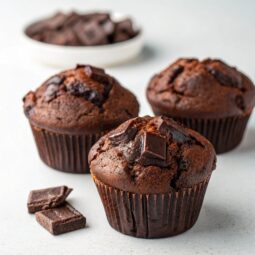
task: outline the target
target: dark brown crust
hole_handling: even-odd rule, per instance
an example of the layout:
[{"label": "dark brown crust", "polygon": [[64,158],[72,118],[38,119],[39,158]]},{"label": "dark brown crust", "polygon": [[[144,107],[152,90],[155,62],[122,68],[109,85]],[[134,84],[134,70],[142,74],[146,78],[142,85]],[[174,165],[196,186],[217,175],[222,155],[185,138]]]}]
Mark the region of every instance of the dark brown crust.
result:
[{"label": "dark brown crust", "polygon": [[[54,132],[65,133],[97,133],[112,129],[126,120],[138,115],[139,105],[135,97],[131,92],[124,88],[113,78],[103,72],[103,81],[88,75],[85,71],[85,66],[78,66],[77,68],[62,72],[52,77],[45,82],[34,92],[29,92],[24,98],[24,111],[31,124]],[[85,92],[78,91],[74,85],[78,83],[83,88],[85,83]],[[61,77],[64,79],[56,81],[56,77]]]},{"label": "dark brown crust", "polygon": [[203,182],[195,185],[191,188],[182,189],[178,191],[173,191],[169,193],[157,194],[144,194],[132,193],[114,188],[101,182],[96,179],[94,179],[104,207],[106,215],[110,225],[116,230],[124,234],[142,238],[156,238],[172,236],[183,233],[192,227],[195,223],[199,215],[210,176]]},{"label": "dark brown crust", "polygon": [[148,86],[146,94],[149,101],[152,106],[154,112],[159,115],[165,115],[171,117],[186,117],[209,118],[220,118],[250,114],[255,104],[255,87],[249,78],[235,68],[231,67],[219,60],[208,59],[201,61],[194,59],[180,59],[152,78]]},{"label": "dark brown crust", "polygon": [[[100,181],[115,188],[126,191],[145,194],[154,194],[171,192],[173,190],[191,187],[205,180],[211,173],[215,166],[215,162],[216,158],[214,149],[210,142],[194,131],[185,128],[170,119],[162,117],[146,117],[140,117],[127,121],[100,139],[92,148],[89,154],[90,169],[93,176]],[[166,157],[161,159],[153,156],[147,151],[145,155],[146,159],[144,162],[141,140],[146,132],[150,132],[156,135],[159,135],[165,138],[167,148]],[[119,135],[124,129],[126,133],[131,127],[135,127],[138,131],[128,139],[123,135],[123,140],[119,141]],[[162,120],[167,122],[167,129],[170,130],[171,136],[167,135],[160,129]],[[117,142],[111,139],[117,134],[118,139]],[[173,136],[172,130],[176,130],[177,137]]]}]

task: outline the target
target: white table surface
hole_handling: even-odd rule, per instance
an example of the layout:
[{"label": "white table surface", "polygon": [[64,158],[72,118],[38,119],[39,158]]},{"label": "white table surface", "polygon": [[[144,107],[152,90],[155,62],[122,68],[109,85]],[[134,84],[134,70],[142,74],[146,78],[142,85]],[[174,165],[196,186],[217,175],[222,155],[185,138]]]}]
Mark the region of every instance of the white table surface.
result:
[{"label": "white table surface", "polygon": [[[36,64],[29,59],[19,43],[21,27],[32,19],[49,13],[61,8],[67,10],[73,7],[83,10],[92,9],[108,9],[132,14],[142,23],[146,34],[146,47],[141,56],[127,64],[112,68],[108,68],[108,72],[115,76],[138,96],[141,106],[141,115],[152,114],[144,95],[145,86],[152,75],[180,56],[211,57],[219,57],[238,67],[245,72],[255,81],[255,14],[255,1],[171,1],[167,0],[89,1],[46,0],[8,1],[1,0],[0,11],[0,160],[0,255],[21,255],[59,254],[63,255],[96,254],[173,254],[255,254],[255,205],[254,201],[255,187],[255,117],[250,121],[246,135],[241,145],[233,151],[218,157],[217,169],[213,174],[198,221],[190,231],[176,237],[153,240],[137,239],[123,235],[110,228],[107,221],[95,187],[89,175],[72,175],[54,171],[43,164],[39,159],[29,126],[23,114],[21,98],[28,90],[36,88],[44,79],[58,71]],[[75,189],[70,196],[70,202],[87,217],[87,225],[86,229],[54,237],[42,228],[35,220],[34,216],[27,213],[26,204],[28,194],[31,189],[40,188],[65,184]]]}]

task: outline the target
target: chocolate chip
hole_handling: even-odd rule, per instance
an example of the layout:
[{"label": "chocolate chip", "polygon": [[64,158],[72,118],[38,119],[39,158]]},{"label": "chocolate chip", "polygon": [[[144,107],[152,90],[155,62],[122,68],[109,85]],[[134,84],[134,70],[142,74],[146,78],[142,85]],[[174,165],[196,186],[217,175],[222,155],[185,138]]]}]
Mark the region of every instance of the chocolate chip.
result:
[{"label": "chocolate chip", "polygon": [[138,160],[139,163],[145,166],[150,165],[154,165],[161,166],[163,167],[168,165],[167,158],[166,160],[167,154],[167,145],[166,138],[156,133],[145,132],[143,136],[142,143],[143,143],[141,151],[141,155],[139,159]]},{"label": "chocolate chip", "polygon": [[137,127],[133,126],[133,121],[130,121],[128,125],[119,132],[114,132],[111,136],[110,134],[109,139],[112,143],[112,144],[116,145],[123,142],[130,142],[128,141],[133,140],[138,131]]},{"label": "chocolate chip", "polygon": [[99,68],[87,65],[87,66],[84,67],[84,70],[87,76],[96,81],[102,83],[106,85],[111,83],[111,80],[109,76],[105,73],[104,69]]},{"label": "chocolate chip", "polygon": [[178,143],[188,143],[192,142],[192,138],[188,135],[185,134],[178,129],[173,126],[175,124],[168,124],[162,117],[159,126],[159,131],[161,134],[171,136],[173,140],[177,142]]},{"label": "chocolate chip", "polygon": [[92,89],[83,82],[81,82],[77,80],[76,80],[71,83],[66,85],[66,87],[67,91],[76,96],[82,97],[94,104],[100,107],[103,103],[104,99],[102,95],[98,92],[97,91]]},{"label": "chocolate chip", "polygon": [[173,83],[178,76],[183,72],[184,68],[184,67],[180,65],[178,65],[174,66],[171,70],[171,72],[169,76],[169,80],[168,82],[169,84]]},{"label": "chocolate chip", "polygon": [[53,187],[44,189],[36,190],[31,191],[29,195],[28,202],[27,204],[29,213],[35,213],[35,212],[59,206],[64,203],[65,200],[72,190],[66,186],[60,186],[56,187]]},{"label": "chocolate chip", "polygon": [[49,102],[55,98],[57,94],[57,92],[59,88],[60,87],[56,84],[53,83],[49,85],[48,86],[44,93],[44,97],[46,102]]},{"label": "chocolate chip", "polygon": [[79,212],[66,202],[63,206],[38,212],[34,215],[36,215],[36,219],[40,225],[41,225],[53,235],[57,235],[68,232],[80,229],[85,227],[86,223],[86,218]]},{"label": "chocolate chip", "polygon": [[56,75],[52,77],[48,80],[47,81],[46,83],[47,85],[54,84],[58,85],[62,83],[64,79],[64,77],[59,75]]}]

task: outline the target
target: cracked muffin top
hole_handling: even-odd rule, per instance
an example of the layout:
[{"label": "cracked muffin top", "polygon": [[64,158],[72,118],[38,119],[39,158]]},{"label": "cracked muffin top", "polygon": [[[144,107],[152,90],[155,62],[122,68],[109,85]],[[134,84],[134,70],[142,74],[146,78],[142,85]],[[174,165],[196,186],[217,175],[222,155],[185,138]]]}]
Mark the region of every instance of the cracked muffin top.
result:
[{"label": "cracked muffin top", "polygon": [[210,176],[213,169],[215,169],[216,159],[214,148],[208,140],[196,132],[189,129],[185,128],[169,118],[160,116],[156,117],[145,116],[131,119],[127,121],[101,138],[92,148],[89,154],[90,169],[93,177],[104,183],[121,190],[132,192],[145,194],[164,193],[183,188],[187,188],[200,183]]},{"label": "cracked muffin top", "polygon": [[206,59],[202,61],[195,59],[180,59],[158,74],[153,77],[150,82],[147,89],[147,97],[155,113],[176,117],[208,117],[212,118],[217,117],[226,117],[250,114],[255,103],[255,87],[249,78],[235,68],[229,66],[220,60]]},{"label": "cracked muffin top", "polygon": [[65,71],[53,76],[46,81],[34,92],[29,92],[24,98],[24,111],[31,123],[39,127],[49,129],[53,131],[64,132],[74,132],[91,133],[109,130],[117,126],[123,122],[138,115],[139,105],[134,95],[129,91],[120,85],[117,80],[105,73],[103,69],[98,68],[87,65],[79,65],[74,69]]}]

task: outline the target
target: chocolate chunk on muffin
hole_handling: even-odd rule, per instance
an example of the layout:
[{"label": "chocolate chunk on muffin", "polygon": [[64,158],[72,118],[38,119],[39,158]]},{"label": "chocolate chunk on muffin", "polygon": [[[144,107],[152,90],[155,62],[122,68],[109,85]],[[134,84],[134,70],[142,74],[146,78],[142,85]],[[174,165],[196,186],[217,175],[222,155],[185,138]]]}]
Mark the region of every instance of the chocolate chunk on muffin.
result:
[{"label": "chocolate chunk on muffin", "polygon": [[129,91],[120,85],[117,80],[105,73],[103,69],[86,65],[79,65],[74,69],[65,71],[55,75],[50,78],[45,82],[34,92],[29,92],[24,98],[24,111],[31,125],[41,159],[48,165],[56,169],[68,172],[82,173],[89,172],[87,157],[89,151],[92,145],[104,134],[117,126],[127,120],[138,115],[139,105],[134,95]]},{"label": "chocolate chunk on muffin", "polygon": [[193,130],[185,128],[169,118],[160,116],[156,117],[147,116],[134,118],[125,122],[117,128],[101,138],[92,148],[89,154],[89,161],[92,175],[99,192],[109,222],[112,227],[122,233],[138,237],[151,238],[175,235],[185,231],[194,225],[198,217],[202,204],[207,185],[216,162],[216,156],[212,144],[205,138]]},{"label": "chocolate chunk on muffin", "polygon": [[169,116],[191,128],[199,132],[209,139],[215,147],[217,153],[222,153],[230,150],[236,147],[241,141],[248,121],[255,104],[255,87],[249,78],[235,68],[229,66],[220,60],[206,59],[202,61],[195,59],[180,59],[152,78],[147,89],[147,97],[155,114]]}]

